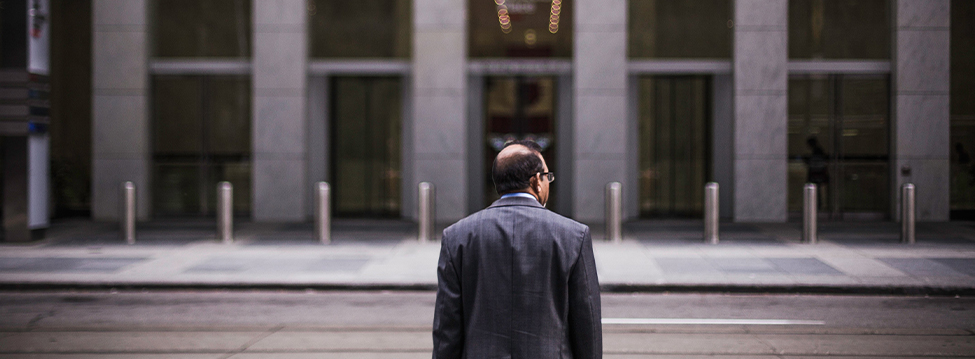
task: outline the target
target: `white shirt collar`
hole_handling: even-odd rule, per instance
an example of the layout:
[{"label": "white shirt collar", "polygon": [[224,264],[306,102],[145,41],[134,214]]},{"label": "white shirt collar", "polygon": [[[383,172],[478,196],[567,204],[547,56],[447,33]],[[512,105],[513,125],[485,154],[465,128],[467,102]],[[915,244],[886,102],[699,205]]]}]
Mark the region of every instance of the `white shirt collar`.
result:
[{"label": "white shirt collar", "polygon": [[536,197],[528,193],[520,192],[516,192],[514,193],[509,193],[501,196],[501,198],[518,197],[522,197],[532,199],[537,201]]}]

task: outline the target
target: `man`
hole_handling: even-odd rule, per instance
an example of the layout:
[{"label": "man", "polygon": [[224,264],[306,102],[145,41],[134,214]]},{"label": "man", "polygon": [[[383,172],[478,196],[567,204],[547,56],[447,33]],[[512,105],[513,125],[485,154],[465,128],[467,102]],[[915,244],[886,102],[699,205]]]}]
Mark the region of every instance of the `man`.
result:
[{"label": "man", "polygon": [[807,170],[807,183],[816,184],[818,197],[818,207],[825,210],[829,208],[828,197],[827,193],[830,179],[829,172],[829,157],[818,141],[817,137],[813,136],[807,139],[807,143],[812,153],[806,158]]},{"label": "man", "polygon": [[532,141],[516,141],[506,146],[497,156],[492,167],[492,175],[497,192],[503,196],[487,208],[468,217],[445,229],[438,267],[438,290],[433,327],[434,359],[455,358],[509,358],[516,359],[575,358],[602,358],[602,348],[600,296],[589,228],[543,208],[548,200],[550,183],[554,178],[540,153],[540,147]]}]

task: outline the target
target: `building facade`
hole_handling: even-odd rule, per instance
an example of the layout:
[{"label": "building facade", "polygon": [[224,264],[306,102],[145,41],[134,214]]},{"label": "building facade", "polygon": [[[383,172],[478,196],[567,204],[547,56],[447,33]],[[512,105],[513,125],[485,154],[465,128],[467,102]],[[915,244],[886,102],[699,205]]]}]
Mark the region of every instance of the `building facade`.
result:
[{"label": "building facade", "polygon": [[335,215],[342,217],[416,218],[416,184],[426,181],[435,184],[438,221],[450,222],[482,208],[496,198],[490,178],[490,161],[507,139],[532,138],[542,145],[547,162],[556,175],[551,209],[589,224],[603,222],[606,183],[622,182],[626,219],[700,216],[705,182],[719,182],[721,216],[739,222],[785,222],[800,212],[804,182],[819,183],[820,210],[837,220],[897,220],[899,187],[906,182],[917,185],[918,220],[937,221],[969,217],[975,210],[975,171],[969,154],[975,147],[975,1],[967,0],[461,0],[259,0],[93,0],[90,4],[90,216],[98,220],[117,219],[120,182],[136,182],[140,219],[213,215],[217,181],[233,183],[235,213],[261,223],[310,221],[315,182],[331,182]]}]

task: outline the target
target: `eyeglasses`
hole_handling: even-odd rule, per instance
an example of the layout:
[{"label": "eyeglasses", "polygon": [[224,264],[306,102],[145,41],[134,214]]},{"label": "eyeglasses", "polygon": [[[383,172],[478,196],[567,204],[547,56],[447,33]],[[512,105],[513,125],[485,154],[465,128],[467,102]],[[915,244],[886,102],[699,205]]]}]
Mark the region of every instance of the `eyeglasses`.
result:
[{"label": "eyeglasses", "polygon": [[555,176],[554,172],[541,172],[538,174],[540,174],[545,177],[548,181],[549,183],[554,182],[555,178]]}]

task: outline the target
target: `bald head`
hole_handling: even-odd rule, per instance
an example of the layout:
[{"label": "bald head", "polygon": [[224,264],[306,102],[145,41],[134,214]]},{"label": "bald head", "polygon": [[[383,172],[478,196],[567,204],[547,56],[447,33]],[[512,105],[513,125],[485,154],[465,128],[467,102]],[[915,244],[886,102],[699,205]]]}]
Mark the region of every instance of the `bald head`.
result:
[{"label": "bald head", "polygon": [[514,144],[506,147],[497,155],[496,160],[498,167],[507,167],[513,162],[528,156],[537,156],[539,155],[523,145],[519,144]]},{"label": "bald head", "polygon": [[534,141],[523,140],[510,143],[497,155],[492,167],[492,177],[498,194],[503,194],[522,191],[530,187],[530,178],[537,173],[544,172],[544,165],[540,152],[541,148]]}]

